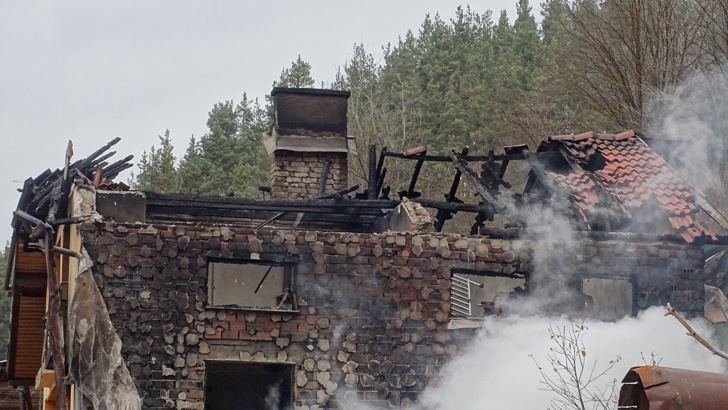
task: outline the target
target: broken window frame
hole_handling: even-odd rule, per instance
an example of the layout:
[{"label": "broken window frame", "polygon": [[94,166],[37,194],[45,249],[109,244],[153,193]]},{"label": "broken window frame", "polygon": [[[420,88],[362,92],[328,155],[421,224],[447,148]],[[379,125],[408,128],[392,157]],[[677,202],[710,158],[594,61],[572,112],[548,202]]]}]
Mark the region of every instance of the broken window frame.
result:
[{"label": "broken window frame", "polygon": [[[468,303],[470,307],[470,315],[465,315],[460,312],[456,312],[452,305],[449,315],[451,319],[482,319],[487,315],[476,314],[478,308],[484,307],[477,304],[474,305],[472,299],[473,294],[472,290],[472,286],[483,288],[489,285],[483,281],[488,279],[501,278],[523,280],[523,289],[527,288],[528,284],[528,273],[511,273],[513,274],[492,271],[488,270],[481,270],[459,267],[452,267],[451,272],[452,278],[459,277],[462,282],[467,283],[468,291],[467,290]],[[454,307],[457,298],[456,293],[457,293],[453,285],[455,281],[451,278],[451,302]],[[482,281],[472,280],[469,276],[476,276],[484,279]],[[508,293],[506,292],[495,292],[498,293]]]},{"label": "broken window frame", "polygon": [[[206,309],[217,309],[249,311],[268,311],[298,313],[299,311],[297,302],[296,291],[297,261],[276,261],[252,259],[240,259],[212,258],[208,261],[207,267],[208,271],[207,280],[207,292]],[[239,265],[243,270],[246,265],[264,266],[269,268],[262,278],[250,284],[250,286],[258,288],[262,286],[273,268],[283,268],[283,283],[281,291],[278,297],[285,297],[286,299],[277,305],[285,304],[281,307],[271,306],[248,306],[241,304],[216,304],[214,296],[214,285],[215,277],[214,266],[217,264],[232,265]],[[242,270],[239,274],[243,275],[246,273]]]}]

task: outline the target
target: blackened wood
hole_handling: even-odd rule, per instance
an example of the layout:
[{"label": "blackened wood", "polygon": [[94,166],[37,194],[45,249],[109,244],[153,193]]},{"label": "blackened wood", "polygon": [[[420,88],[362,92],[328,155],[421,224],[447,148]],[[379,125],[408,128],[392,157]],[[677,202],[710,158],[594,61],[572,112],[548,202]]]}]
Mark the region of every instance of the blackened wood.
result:
[{"label": "blackened wood", "polygon": [[368,187],[367,189],[368,199],[377,199],[378,172],[376,150],[376,145],[372,144],[369,148],[368,169]]},{"label": "blackened wood", "polygon": [[[438,208],[438,212],[436,215],[434,223],[434,227],[437,232],[440,232],[444,226],[446,220],[451,219],[454,211],[457,212],[457,210],[447,210],[443,208]],[[462,173],[459,169],[457,169],[450,189],[448,193],[445,197],[447,202],[457,202],[456,195]],[[468,151],[467,146],[461,150],[461,157],[467,155]]]},{"label": "blackened wood", "polygon": [[49,225],[45,225],[46,232],[44,244],[48,282],[48,299],[49,309],[47,322],[54,367],[56,398],[56,409],[61,410],[68,410],[68,402],[66,384],[64,344],[63,323],[63,317],[60,303],[60,290],[58,286],[58,281],[55,264],[54,249],[55,237],[53,230]]},{"label": "blackened wood", "polygon": [[490,205],[474,204],[470,204],[459,202],[451,202],[437,201],[419,198],[418,198],[411,201],[419,203],[426,208],[432,208],[440,210],[450,211],[454,213],[462,211],[463,212],[486,212],[493,209]]},{"label": "blackened wood", "polygon": [[[516,153],[514,154],[506,154],[490,156],[487,155],[483,156],[464,156],[462,159],[469,162],[482,162],[492,160],[498,161],[507,160],[511,161],[520,160],[525,160],[526,158],[520,153]],[[403,154],[386,151],[383,150],[382,157],[387,157],[410,160],[419,160],[418,155],[411,156],[407,156]],[[427,162],[450,162],[451,160],[449,156],[426,155],[424,160]],[[547,151],[533,154],[540,158],[552,158],[561,155],[557,152]]]},{"label": "blackened wood", "polygon": [[329,195],[321,196],[316,199],[330,199],[339,198],[339,199],[344,195],[348,194],[355,191],[359,189],[359,185],[355,185],[348,188],[341,190]]},{"label": "blackened wood", "polygon": [[416,164],[407,192],[407,197],[410,198],[414,196],[416,183],[420,173],[422,166],[424,163],[424,159],[426,156],[426,150],[416,156],[420,157]]},{"label": "blackened wood", "polygon": [[318,193],[318,197],[323,197],[326,192],[326,184],[332,163],[332,160],[325,160],[319,183]]},{"label": "blackened wood", "polygon": [[128,155],[128,156],[111,164],[104,168],[104,176],[108,178],[108,175],[114,174],[115,172],[118,173],[118,169],[122,168],[124,166],[135,157],[132,155]]},{"label": "blackened wood", "polygon": [[28,386],[23,386],[22,389],[21,394],[22,392],[23,405],[22,409],[27,410],[32,410],[33,406],[31,394],[30,390]]},{"label": "blackened wood", "polygon": [[113,156],[117,153],[116,151],[112,151],[107,153],[93,161],[89,164],[89,168],[96,168],[97,166]]},{"label": "blackened wood", "polygon": [[37,177],[33,181],[36,186],[40,186],[41,185],[46,181],[53,175],[53,172],[49,169],[47,169],[43,172]]},{"label": "blackened wood", "polygon": [[[34,185],[34,181],[32,178],[28,178],[24,183],[21,195],[17,205],[16,210],[27,211],[28,205],[32,198],[32,193]],[[16,215],[13,215],[11,226],[16,230],[20,221]]]},{"label": "blackened wood", "polygon": [[95,151],[87,157],[80,160],[73,164],[70,168],[75,168],[83,170],[87,168],[94,160],[105,152],[120,141],[121,139],[120,137],[116,137],[102,147]]},{"label": "blackened wood", "polygon": [[378,162],[376,172],[377,177],[376,184],[376,193],[374,199],[378,198],[381,191],[384,180],[386,174],[386,170],[382,167],[384,167],[384,161],[386,156],[384,154],[387,148],[383,146]]},{"label": "blackened wood", "polygon": [[127,169],[133,167],[134,164],[128,163],[127,163],[117,168],[112,172],[108,173],[104,173],[103,176],[105,180],[111,180],[117,176],[118,176],[118,174]]},{"label": "blackened wood", "polygon": [[453,152],[451,152],[449,156],[455,167],[460,170],[465,177],[475,186],[483,201],[492,206],[496,210],[501,210],[502,206],[499,205],[497,200],[485,186],[482,181],[475,172],[468,165],[466,161]]}]

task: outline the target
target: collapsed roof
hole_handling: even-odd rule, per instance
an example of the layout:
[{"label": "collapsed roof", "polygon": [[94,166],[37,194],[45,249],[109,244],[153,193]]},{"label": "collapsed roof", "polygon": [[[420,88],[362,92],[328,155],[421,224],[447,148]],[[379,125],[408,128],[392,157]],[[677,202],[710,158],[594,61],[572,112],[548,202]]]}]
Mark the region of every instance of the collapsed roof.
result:
[{"label": "collapsed roof", "polygon": [[542,175],[553,180],[558,188],[566,192],[570,199],[576,206],[578,219],[590,229],[609,230],[639,230],[640,226],[629,226],[639,219],[645,219],[645,213],[662,213],[670,225],[672,233],[680,235],[689,244],[699,238],[716,240],[716,236],[694,218],[698,210],[695,190],[681,177],[633,131],[629,130],[618,134],[601,134],[590,132],[577,135],[554,136],[539,145],[538,152],[556,151],[564,154],[560,161],[550,161],[544,164],[545,171]]},{"label": "collapsed roof", "polygon": [[[100,194],[99,198],[112,197],[105,209],[101,199],[96,205],[99,216],[123,222],[142,222],[225,223],[261,227],[286,226],[291,228],[356,232],[377,232],[388,229],[431,228],[441,232],[446,221],[459,211],[475,214],[470,234],[497,227],[495,215],[501,215],[506,227],[526,228],[525,217],[533,206],[548,203],[557,211],[572,214],[580,231],[633,232],[671,235],[688,243],[716,242],[718,238],[694,218],[701,207],[727,229],[728,220],[716,211],[654,151],[633,131],[611,134],[588,133],[547,138],[534,153],[525,145],[505,147],[501,155],[490,149],[486,155],[468,155],[468,148],[445,155],[429,155],[425,145],[397,153],[371,146],[367,158],[358,162],[369,165],[363,193],[357,184],[349,185],[349,157],[353,154],[353,137],[347,134],[347,91],[288,88],[274,88],[274,127],[264,140],[272,157],[271,185],[261,189],[271,197],[266,200],[184,194],[161,194],[149,192],[126,195]],[[67,215],[67,201],[74,179],[101,190],[129,188],[110,180],[130,166],[131,155],[110,165],[105,162],[115,153],[106,151],[119,141],[118,137],[85,159],[70,163],[71,151],[67,151],[65,168],[46,172],[26,182],[17,209],[55,226],[71,222],[73,215]],[[423,165],[434,162],[450,166],[452,183],[443,200],[436,200],[438,192],[418,193],[417,184]],[[415,163],[408,186],[398,192],[387,177],[387,167],[394,161]],[[508,178],[509,163],[526,162],[530,168],[525,188]],[[416,223],[406,225],[388,221],[406,202]],[[18,231],[28,234],[28,226],[22,226],[16,214],[12,225]],[[458,198],[458,188],[474,190],[463,195],[468,201]],[[435,210],[433,222],[423,207]],[[519,175],[522,182],[525,168],[517,168]]]}]

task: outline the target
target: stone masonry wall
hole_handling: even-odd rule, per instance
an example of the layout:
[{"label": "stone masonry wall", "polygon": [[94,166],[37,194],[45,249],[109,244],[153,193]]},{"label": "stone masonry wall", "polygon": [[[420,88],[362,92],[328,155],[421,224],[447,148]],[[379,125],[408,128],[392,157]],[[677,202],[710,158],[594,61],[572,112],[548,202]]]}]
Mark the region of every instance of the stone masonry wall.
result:
[{"label": "stone masonry wall", "polygon": [[308,152],[276,151],[273,155],[272,167],[271,198],[306,199],[318,197],[320,181],[326,160],[331,162],[326,183],[326,193],[328,194],[348,188],[347,153],[326,153]]},{"label": "stone masonry wall", "polygon": [[[531,271],[535,247],[528,242],[439,234],[418,235],[407,233],[359,234],[301,231],[258,231],[240,228],[185,226],[143,226],[106,223],[83,225],[83,244],[95,261],[93,272],[123,344],[123,352],[147,409],[203,409],[206,360],[289,363],[295,365],[295,405],[297,409],[338,408],[343,400],[356,398],[374,407],[405,406],[416,401],[423,390],[437,382],[440,368],[459,351],[461,334],[447,330],[450,308],[450,275],[455,267],[511,273]],[[684,270],[696,268],[702,256],[701,250],[678,245],[655,245],[603,242],[585,246],[564,264],[580,271],[582,275],[638,275],[638,285],[658,297],[670,294],[680,307],[701,306],[698,271]],[[263,261],[299,261],[296,279],[299,313],[213,309],[206,308],[208,257],[246,259],[257,253]]]}]

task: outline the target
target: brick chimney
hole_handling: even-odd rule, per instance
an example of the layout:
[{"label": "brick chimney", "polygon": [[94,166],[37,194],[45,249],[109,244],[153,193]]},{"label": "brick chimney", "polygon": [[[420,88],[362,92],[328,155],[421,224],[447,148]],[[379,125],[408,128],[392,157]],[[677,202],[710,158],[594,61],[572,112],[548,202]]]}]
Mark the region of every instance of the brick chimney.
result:
[{"label": "brick chimney", "polygon": [[302,88],[285,88],[275,87],[271,93],[274,100],[274,122],[271,132],[263,137],[267,151],[272,157],[271,198],[309,199],[320,196],[324,176],[323,195],[330,194],[348,187],[348,177],[347,154],[354,151],[353,139],[347,137],[347,101],[350,95],[348,91]]}]

